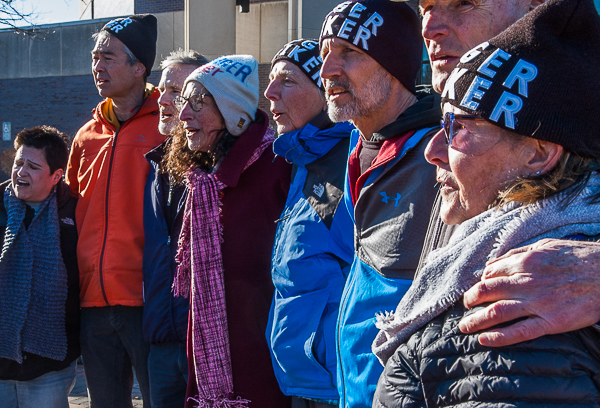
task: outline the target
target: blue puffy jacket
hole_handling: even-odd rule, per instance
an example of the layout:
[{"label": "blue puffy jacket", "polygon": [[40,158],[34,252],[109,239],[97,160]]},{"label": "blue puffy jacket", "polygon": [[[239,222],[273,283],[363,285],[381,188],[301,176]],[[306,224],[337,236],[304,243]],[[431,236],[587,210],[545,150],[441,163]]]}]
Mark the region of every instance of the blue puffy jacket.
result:
[{"label": "blue puffy jacket", "polygon": [[189,302],[188,298],[174,297],[171,288],[176,270],[175,256],[177,249],[177,243],[182,224],[184,208],[187,195],[187,189],[180,185],[171,190],[171,196],[177,198],[171,202],[170,206],[176,206],[176,215],[171,226],[167,224],[165,213],[169,211],[169,197],[170,187],[168,175],[158,172],[159,164],[164,156],[164,143],[146,154],[146,158],[153,168],[149,173],[144,193],[144,217],[143,221],[145,238],[143,261],[144,306],[143,317],[143,332],[146,343],[163,343],[172,342],[185,343],[187,338]]},{"label": "blue puffy jacket", "polygon": [[274,143],[274,152],[294,164],[291,185],[285,208],[279,222],[272,257],[272,276],[275,289],[266,335],[270,346],[274,370],[281,389],[285,394],[321,400],[337,400],[335,329],[340,299],[353,254],[353,225],[342,200],[344,180],[350,133],[354,127],[348,123],[339,123],[327,129],[320,129],[310,124],[298,130],[281,135]]}]

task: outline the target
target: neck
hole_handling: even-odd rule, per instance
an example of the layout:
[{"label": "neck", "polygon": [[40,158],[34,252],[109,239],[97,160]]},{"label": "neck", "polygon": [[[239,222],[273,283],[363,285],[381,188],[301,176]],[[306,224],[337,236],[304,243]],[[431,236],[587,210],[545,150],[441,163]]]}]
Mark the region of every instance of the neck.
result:
[{"label": "neck", "polygon": [[379,108],[370,114],[353,120],[352,122],[359,131],[365,140],[370,140],[373,134],[394,121],[408,108],[417,102],[416,96],[400,85],[392,88],[391,94],[387,101]]},{"label": "neck", "polygon": [[117,118],[120,122],[124,122],[137,114],[143,105],[145,92],[145,83],[144,86],[136,88],[136,89],[125,96],[112,98],[114,112]]}]

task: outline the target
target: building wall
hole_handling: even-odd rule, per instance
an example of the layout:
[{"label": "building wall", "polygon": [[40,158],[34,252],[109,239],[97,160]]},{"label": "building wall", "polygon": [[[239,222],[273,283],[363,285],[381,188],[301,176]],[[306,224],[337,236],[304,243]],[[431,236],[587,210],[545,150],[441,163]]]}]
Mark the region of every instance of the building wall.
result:
[{"label": "building wall", "polygon": [[250,9],[249,13],[236,13],[236,45],[235,52],[238,54],[250,54],[260,63],[269,63],[275,54],[287,41],[288,1],[273,1],[250,4]]},{"label": "building wall", "polygon": [[184,11],[184,0],[135,0],[135,14],[154,13],[161,13],[177,11]]},{"label": "building wall", "polygon": [[91,19],[107,18],[119,16],[124,16],[134,14],[136,0],[79,0],[80,20]]}]

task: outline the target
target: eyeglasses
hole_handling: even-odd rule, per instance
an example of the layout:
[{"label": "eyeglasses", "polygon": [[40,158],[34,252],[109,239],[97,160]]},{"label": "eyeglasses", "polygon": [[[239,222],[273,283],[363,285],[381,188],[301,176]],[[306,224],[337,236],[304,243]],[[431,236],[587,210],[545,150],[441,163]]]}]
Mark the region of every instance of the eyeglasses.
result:
[{"label": "eyeglasses", "polygon": [[208,93],[204,93],[200,94],[194,94],[187,98],[181,95],[177,96],[174,100],[174,104],[176,108],[180,111],[184,108],[185,104],[188,103],[193,111],[198,112],[202,109],[204,105],[204,100],[203,102],[204,97],[212,97],[212,95]]},{"label": "eyeglasses", "polygon": [[463,153],[477,156],[485,154],[492,147],[499,142],[499,138],[489,137],[483,137],[472,133],[462,124],[458,121],[465,120],[486,120],[482,117],[477,115],[471,115],[455,114],[451,112],[446,112],[441,122],[441,127],[444,133],[447,146]]}]

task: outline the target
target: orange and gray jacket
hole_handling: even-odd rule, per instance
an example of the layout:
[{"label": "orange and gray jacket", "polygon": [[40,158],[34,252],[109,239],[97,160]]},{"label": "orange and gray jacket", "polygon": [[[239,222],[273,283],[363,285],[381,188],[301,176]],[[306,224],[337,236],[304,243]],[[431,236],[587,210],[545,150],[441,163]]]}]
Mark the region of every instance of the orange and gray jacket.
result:
[{"label": "orange and gray jacket", "polygon": [[73,194],[79,196],[76,212],[76,222],[79,232],[79,240],[77,250],[80,275],[80,290],[81,307],[95,307],[112,305],[143,306],[142,263],[144,243],[143,220],[143,206],[144,188],[150,166],[143,155],[165,139],[158,131],[158,92],[152,88],[147,90],[147,96],[139,112],[121,125],[115,119],[110,98],[102,101],[95,110],[92,119],[80,129],[74,139],[70,154],[66,177]]}]

